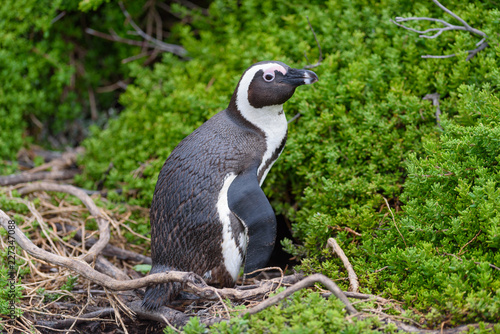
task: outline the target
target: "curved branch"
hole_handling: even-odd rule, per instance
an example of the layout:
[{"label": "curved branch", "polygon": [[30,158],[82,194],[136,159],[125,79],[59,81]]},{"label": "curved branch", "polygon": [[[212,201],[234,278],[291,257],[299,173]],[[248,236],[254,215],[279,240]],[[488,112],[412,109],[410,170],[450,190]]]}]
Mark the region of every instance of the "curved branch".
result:
[{"label": "curved branch", "polygon": [[[153,274],[137,279],[122,281],[114,279],[95,270],[86,263],[79,260],[65,257],[50,253],[34,245],[16,225],[12,234],[18,244],[27,252],[32,256],[38,259],[67,268],[96,283],[111,290],[118,291],[131,290],[141,288],[149,285],[170,282],[179,282],[185,284],[194,291],[197,295],[208,299],[213,298],[218,295],[225,298],[240,298],[249,292],[248,290],[226,289],[218,289],[208,286],[200,276],[193,273],[185,272],[169,272]],[[357,312],[339,287],[331,280],[325,276],[320,274],[315,274],[300,281],[281,293],[267,300],[263,303],[243,313],[255,314],[265,308],[278,302],[297,291],[310,286],[317,282],[321,283],[327,287],[332,293],[344,303],[349,314],[353,314]],[[8,231],[11,219],[0,209],[0,224]]]},{"label": "curved branch", "polygon": [[[473,34],[483,37],[483,38],[480,42],[476,43],[477,48],[473,50],[467,50],[468,56],[466,59],[467,61],[474,57],[479,52],[488,47],[488,42],[485,40],[489,37],[485,33],[472,27],[461,18],[441,4],[436,0],[432,0],[437,6],[463,24],[463,26],[459,26],[451,24],[449,22],[439,19],[423,17],[410,17],[408,18],[396,17],[395,20],[389,20],[394,24],[405,29],[419,34],[419,37],[431,39],[438,37],[445,31],[456,30],[468,31]],[[441,28],[431,28],[423,31],[408,27],[399,22],[413,21],[417,21],[421,20],[437,22],[442,24],[447,27]],[[450,55],[425,55],[421,58],[447,58],[456,57],[455,53]],[[432,32],[437,32],[432,35],[426,35]]]},{"label": "curved branch", "polygon": [[187,52],[182,46],[171,44],[166,43],[155,38],[149,35],[142,30],[132,19],[130,15],[123,4],[120,0],[119,5],[122,11],[128,22],[141,37],[151,43],[157,46],[164,51],[170,52],[181,57],[185,56]]},{"label": "curved branch", "polygon": [[240,317],[246,314],[254,314],[259,312],[263,310],[268,307],[277,303],[296,292],[300,290],[311,286],[315,283],[321,283],[326,287],[340,300],[345,304],[347,312],[351,315],[356,314],[357,311],[352,305],[344,293],[332,280],[325,276],[321,274],[315,274],[307,277],[278,294],[268,299],[254,307],[246,310],[240,313]]},{"label": "curved branch", "polygon": [[110,234],[109,221],[103,218],[101,212],[90,197],[82,190],[70,185],[63,185],[47,182],[31,183],[25,187],[20,189],[19,192],[22,196],[37,191],[43,191],[62,192],[70,194],[80,199],[87,208],[91,214],[96,219],[99,229],[99,239],[89,250],[87,254],[81,256],[81,259],[87,262],[91,262],[106,246],[110,239]]},{"label": "curved branch", "polygon": [[437,6],[450,15],[459,21],[464,25],[467,30],[475,34],[482,35],[480,36],[486,37],[486,34],[480,31],[473,28],[469,25],[462,19],[457,15],[450,10],[445,7],[436,0],[432,0]]}]

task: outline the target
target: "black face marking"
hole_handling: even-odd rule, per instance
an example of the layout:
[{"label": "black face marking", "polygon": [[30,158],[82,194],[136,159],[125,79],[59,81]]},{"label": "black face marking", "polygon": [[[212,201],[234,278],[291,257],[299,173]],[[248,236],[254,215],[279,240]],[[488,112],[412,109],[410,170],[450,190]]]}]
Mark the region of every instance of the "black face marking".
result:
[{"label": "black face marking", "polygon": [[296,86],[285,81],[285,75],[278,71],[274,73],[275,77],[274,80],[267,82],[263,75],[264,71],[260,70],[255,75],[248,89],[248,100],[251,106],[255,108],[260,108],[273,105],[280,105],[286,102],[294,93]]}]

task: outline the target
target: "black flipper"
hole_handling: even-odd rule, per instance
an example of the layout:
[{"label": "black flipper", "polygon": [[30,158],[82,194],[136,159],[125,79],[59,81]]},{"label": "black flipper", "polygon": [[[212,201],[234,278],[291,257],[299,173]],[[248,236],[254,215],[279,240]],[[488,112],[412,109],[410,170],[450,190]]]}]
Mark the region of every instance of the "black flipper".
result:
[{"label": "black flipper", "polygon": [[246,170],[246,171],[235,178],[228,190],[228,205],[233,214],[243,221],[248,230],[248,242],[244,272],[248,273],[264,267],[268,262],[274,247],[276,235],[276,219],[275,214],[268,200],[259,185],[258,181],[256,168]]}]

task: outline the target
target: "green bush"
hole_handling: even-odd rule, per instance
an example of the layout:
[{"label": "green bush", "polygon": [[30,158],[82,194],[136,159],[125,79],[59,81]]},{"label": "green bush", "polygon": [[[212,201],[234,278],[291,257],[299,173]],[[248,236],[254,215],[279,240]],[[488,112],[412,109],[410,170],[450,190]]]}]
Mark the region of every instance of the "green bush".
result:
[{"label": "green bush", "polygon": [[[104,32],[111,28],[124,35],[128,28],[123,25],[124,16],[116,3],[104,5],[98,12],[84,13],[78,10],[78,2],[58,0],[59,1],[8,0],[3,2],[0,8],[0,126],[0,158],[13,160],[21,147],[34,140],[39,144],[47,144],[49,138],[59,149],[67,145],[76,145],[86,136],[89,123],[94,122],[102,123],[108,118],[107,110],[115,107],[116,93],[94,93],[98,119],[91,120],[89,90],[96,92],[96,88],[112,84],[122,78],[129,71],[127,66],[120,66],[120,61],[136,52],[139,48],[103,40],[85,33],[85,28],[90,27]],[[132,6],[131,13],[142,9]],[[95,0],[93,7],[98,8]]]},{"label": "green bush", "polygon": [[387,234],[383,241],[375,239],[365,244],[371,248],[371,258],[379,263],[386,263],[389,267],[382,284],[392,286],[389,290],[396,298],[402,299],[421,310],[435,309],[434,326],[450,318],[453,322],[466,321],[495,321],[500,315],[500,269],[496,266],[500,261],[500,102],[490,86],[486,84],[482,91],[472,86],[461,86],[458,90],[457,116],[442,121],[443,133],[439,139],[426,141],[424,145],[424,152],[419,158],[414,154],[410,155],[406,164],[408,175],[401,199],[405,204],[398,223],[407,245],[401,242],[401,237],[393,231]]},{"label": "green bush", "polygon": [[[425,315],[428,326],[479,321],[494,321],[500,317],[499,224],[499,91],[500,85],[498,25],[500,14],[493,1],[454,2],[446,5],[470,25],[487,33],[489,46],[467,62],[465,50],[473,49],[478,37],[465,31],[449,31],[434,39],[424,39],[389,22],[395,16],[425,16],[459,23],[429,1],[384,0],[379,2],[338,0],[309,2],[248,0],[244,1],[215,0],[210,6],[208,17],[172,5],[179,14],[190,18],[190,24],[174,25],[169,39],[183,45],[189,52],[189,62],[166,54],[150,68],[137,61],[118,66],[120,60],[131,55],[128,46],[92,38],[88,45],[80,21],[89,19],[92,27],[126,33],[122,14],[114,1],[86,0],[77,5],[58,2],[37,6],[34,1],[8,2],[0,10],[0,74],[12,80],[0,86],[1,156],[12,157],[22,144],[27,121],[31,113],[50,127],[51,134],[62,130],[72,119],[88,118],[87,89],[129,76],[133,80],[118,100],[125,110],[102,129],[96,126],[83,144],[88,150],[80,162],[85,172],[78,180],[80,185],[92,189],[103,182],[107,189],[123,189],[129,202],[149,206],[158,174],[165,159],[178,142],[215,113],[225,108],[243,71],[255,61],[277,59],[297,68],[306,65],[304,53],[314,62],[320,54],[306,18],[310,18],[323,52],[322,64],[314,70],[321,80],[312,86],[300,87],[284,108],[290,118],[299,113],[301,117],[290,124],[288,145],[265,182],[265,190],[277,212],[293,223],[294,240],[284,240],[285,249],[302,259],[301,268],[307,272],[321,272],[333,278],[346,277],[342,264],[325,246],[328,237],[336,237],[359,275],[362,290],[405,301],[405,306]],[[73,90],[67,87],[77,68],[68,59],[78,43],[83,43],[88,51],[83,61],[87,70]],[[436,124],[435,107],[421,97],[436,92],[441,95],[442,129]],[[250,328],[262,328],[270,321],[265,314],[251,319]],[[114,95],[99,96],[100,111],[112,105]],[[283,330],[291,330],[294,321],[279,319],[278,311],[270,310],[275,321],[284,321]],[[437,23],[418,21],[407,24],[420,29],[435,27]],[[421,59],[421,55],[459,54],[449,59]],[[135,2],[128,11],[137,19],[144,2]],[[63,9],[67,12],[65,19],[51,24],[53,18]],[[312,306],[324,304],[316,297],[308,296]],[[193,332],[201,328],[193,321]],[[395,217],[387,210],[386,199]]]},{"label": "green bush", "polygon": [[[379,333],[375,328],[382,328],[387,332],[391,332],[390,326],[382,327],[381,323],[374,317],[361,320],[345,321],[345,315],[344,304],[334,297],[327,299],[323,298],[317,291],[312,293],[303,290],[294,294],[281,304],[270,307],[252,316],[239,317],[233,316],[229,322],[222,322],[210,327],[210,333],[316,333]],[[191,319],[183,329],[184,333],[188,334],[207,333],[207,329],[196,317]],[[176,333],[172,329],[167,327],[164,333]]]},{"label": "green bush", "polygon": [[[500,13],[491,2],[449,3],[451,10],[475,27],[489,34],[489,46],[468,62],[464,50],[473,49],[478,37],[459,31],[446,32],[436,39],[424,39],[391,23],[389,19],[399,16],[424,16],[453,21],[435,5],[427,2],[383,1],[375,4],[364,0],[303,3],[296,1],[247,1],[240,3],[222,0],[211,3],[209,17],[197,16],[191,25],[177,25],[173,31],[192,58],[188,63],[167,54],[151,69],[135,65],[130,68],[135,81],[120,98],[125,111],[104,130],[96,129],[85,143],[87,154],[81,162],[87,167],[81,183],[89,188],[101,179],[111,161],[114,165],[105,181],[106,187],[123,189],[134,196],[129,201],[149,206],[158,173],[164,160],[179,141],[212,115],[225,107],[243,70],[254,62],[266,59],[277,59],[296,67],[305,66],[304,52],[314,61],[320,54],[306,18],[310,19],[320,42],[324,58],[316,71],[321,81],[309,87],[301,87],[284,108],[290,118],[298,113],[302,116],[290,124],[289,139],[285,150],[268,177],[264,187],[277,213],[292,221],[295,241],[285,240],[282,245],[291,253],[303,258],[301,268],[308,272],[321,272],[332,277],[344,276],[342,263],[325,248],[327,239],[334,236],[341,244],[359,276],[362,290],[404,300],[406,307],[426,313],[429,327],[448,319],[452,322],[492,321],[500,316],[498,257],[498,129],[498,95],[499,79],[497,26],[500,21]],[[442,129],[436,124],[435,107],[421,97],[436,92],[441,95]],[[457,53],[458,57],[445,59],[422,59],[420,55]],[[435,23],[420,21],[407,24],[422,29],[434,27]],[[394,222],[385,203],[386,198],[396,216]],[[361,237],[351,234],[349,228],[360,233]]]}]

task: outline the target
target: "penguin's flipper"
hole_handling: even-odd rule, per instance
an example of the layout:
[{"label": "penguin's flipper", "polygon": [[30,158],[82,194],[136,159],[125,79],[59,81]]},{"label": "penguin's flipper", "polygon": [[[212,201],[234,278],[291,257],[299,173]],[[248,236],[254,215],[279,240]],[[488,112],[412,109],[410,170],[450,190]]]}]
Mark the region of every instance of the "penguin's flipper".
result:
[{"label": "penguin's flipper", "polygon": [[274,247],[276,235],[276,219],[275,214],[267,198],[259,185],[257,177],[256,169],[249,169],[244,172],[235,178],[228,190],[228,205],[230,209],[246,226],[248,233],[248,242],[244,272],[249,273],[253,271],[264,267],[268,262]]}]

